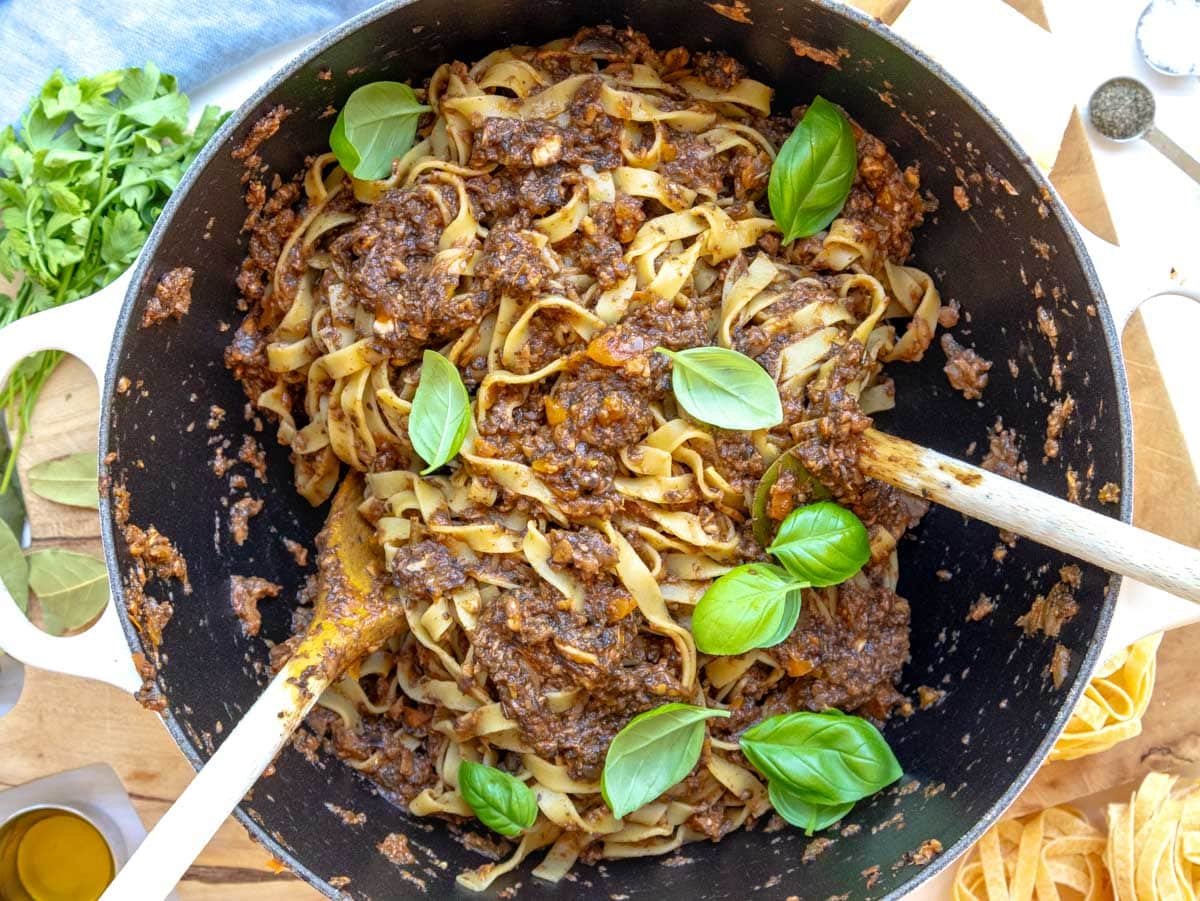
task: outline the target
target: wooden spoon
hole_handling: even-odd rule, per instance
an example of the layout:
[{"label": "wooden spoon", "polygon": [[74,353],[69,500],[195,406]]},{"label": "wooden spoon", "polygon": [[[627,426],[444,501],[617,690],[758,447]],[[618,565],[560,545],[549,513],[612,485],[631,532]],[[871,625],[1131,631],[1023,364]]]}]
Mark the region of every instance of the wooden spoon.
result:
[{"label": "wooden spoon", "polygon": [[328,520],[318,539],[318,591],[313,619],[299,647],[175,803],[152,830],[103,895],[107,901],[163,898],[171,891],[232,810],[240,802],[320,696],[348,665],[368,654],[395,633],[403,618],[403,609],[390,590],[371,527],[356,511],[363,498],[363,478],[355,472],[345,478],[335,496]]},{"label": "wooden spoon", "polygon": [[991,472],[869,428],[864,434],[866,446],[858,461],[859,469],[866,475],[1093,564],[1108,571],[1124,575],[1194,602],[1200,602],[1200,552],[1162,537]]}]

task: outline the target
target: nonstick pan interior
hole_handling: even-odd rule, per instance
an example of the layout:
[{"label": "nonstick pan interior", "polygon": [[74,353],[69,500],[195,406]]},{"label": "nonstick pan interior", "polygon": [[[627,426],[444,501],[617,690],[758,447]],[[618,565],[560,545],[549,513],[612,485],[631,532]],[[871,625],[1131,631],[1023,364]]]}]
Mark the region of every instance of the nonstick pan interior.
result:
[{"label": "nonstick pan interior", "polygon": [[[752,75],[776,87],[776,110],[807,101],[817,92],[843,106],[886,144],[901,165],[919,161],[923,186],[940,206],[918,232],[914,262],[934,275],[945,299],[958,299],[965,315],[955,334],[996,363],[982,403],[968,402],[947,384],[936,345],[919,365],[895,365],[897,408],[877,418],[879,427],[946,453],[979,461],[997,417],[1021,435],[1031,485],[1064,496],[1069,470],[1078,477],[1083,504],[1101,510],[1094,493],[1106,481],[1123,486],[1121,514],[1127,517],[1131,498],[1129,407],[1114,330],[1076,237],[1030,162],[979,107],[939,71],[862,15],[820,2],[703,4],[673,0],[490,0],[465,6],[446,0],[419,0],[378,8],[327,36],[240,111],[193,169],[154,232],[109,363],[100,453],[116,452],[108,472],[132,492],[132,522],[155,525],[177,543],[188,561],[193,593],[173,592],[175,615],[164,636],[159,684],[168,701],[167,725],[194,765],[205,761],[269,679],[266,644],[245,638],[228,602],[230,575],[262,575],[294,594],[302,579],[282,539],[311,543],[324,517],[293,492],[287,452],[240,414],[246,399],[223,365],[222,353],[239,318],[234,280],[243,254],[241,168],[229,155],[260,115],[281,102],[292,112],[262,151],[269,166],[287,176],[327,146],[329,106],[338,107],[355,87],[379,79],[420,80],[448,59],[472,60],[509,43],[533,44],[603,22],[645,30],[655,47],[721,48],[748,64]],[[745,898],[757,888],[767,897],[878,897],[912,886],[977,835],[1035,771],[1087,679],[1110,616],[1116,580],[1084,564],[1078,614],[1057,639],[1072,654],[1069,675],[1057,689],[1047,674],[1055,641],[1024,636],[1015,619],[1056,582],[1064,557],[1023,540],[995,560],[996,530],[937,508],[902,545],[900,593],[913,604],[912,655],[901,689],[914,698],[920,685],[947,692],[938,705],[889,722],[885,733],[907,772],[905,781],[857,808],[823,846],[794,829],[734,833],[719,844],[685,845],[669,868],[656,857],[577,867],[570,881],[552,887],[523,874],[498,882],[493,892],[520,882],[522,897]],[[324,892],[359,898],[407,897],[467,895],[453,884],[456,872],[483,861],[460,844],[461,828],[408,817],[337,759],[287,748],[237,814],[269,850]],[[238,448],[247,432],[269,449],[268,481],[250,490],[267,501],[244,546],[233,545],[226,529],[228,482],[212,474],[213,438]],[[181,322],[142,331],[135,324],[158,276],[184,264],[196,270],[192,310]],[[1078,404],[1057,459],[1043,459],[1042,446],[1049,403],[1068,392]],[[130,567],[106,498],[102,517],[114,581]],[[417,863],[399,868],[375,850],[394,831],[407,835]],[[266,602],[262,635],[279,642],[290,634],[287,604]],[[794,40],[841,54],[838,69],[810,60]],[[996,600],[996,610],[982,621],[967,621],[968,609],[982,594]],[[945,849],[923,868],[912,857],[929,839]],[[1039,306],[1055,318],[1054,344],[1037,326]],[[218,430],[206,429],[211,404],[229,413]],[[363,825],[345,825],[334,807],[367,815]],[[972,205],[965,212],[953,201],[955,185],[965,189]],[[113,386],[122,375],[138,386],[120,395]],[[1063,368],[1061,389],[1051,378],[1056,354]],[[126,623],[133,648],[142,638]]]}]

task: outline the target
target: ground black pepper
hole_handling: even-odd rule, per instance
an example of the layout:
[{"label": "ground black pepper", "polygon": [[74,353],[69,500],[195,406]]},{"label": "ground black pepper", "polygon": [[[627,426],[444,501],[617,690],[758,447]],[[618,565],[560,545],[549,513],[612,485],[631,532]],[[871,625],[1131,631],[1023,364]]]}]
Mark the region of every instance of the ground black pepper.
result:
[{"label": "ground black pepper", "polygon": [[1105,136],[1114,140],[1129,140],[1141,136],[1153,123],[1155,112],[1155,101],[1149,89],[1139,81],[1124,76],[1106,81],[1093,93],[1089,105],[1089,116],[1094,126]]}]

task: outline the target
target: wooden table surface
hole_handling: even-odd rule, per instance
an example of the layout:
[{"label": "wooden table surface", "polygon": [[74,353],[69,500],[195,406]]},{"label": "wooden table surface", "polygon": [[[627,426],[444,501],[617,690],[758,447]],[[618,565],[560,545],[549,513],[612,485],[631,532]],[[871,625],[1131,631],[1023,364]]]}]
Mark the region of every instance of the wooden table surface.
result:
[{"label": "wooden table surface", "polygon": [[[155,714],[146,711],[130,697],[109,686],[41,671],[27,671],[24,691],[17,708],[0,720],[0,789],[89,763],[106,762],[116,769],[147,827],[152,826],[192,777],[192,771]],[[1195,654],[1200,625],[1168,635],[1160,650],[1157,687],[1142,735],[1092,759],[1047,765],[1017,803],[1022,810],[1065,802],[1136,779],[1150,768],[1184,771],[1200,766],[1200,706],[1194,703],[1194,686],[1200,678],[1200,655]],[[1200,548],[1200,490],[1140,318],[1135,316],[1125,334],[1124,342],[1134,407],[1136,458],[1135,523]],[[230,818],[190,870],[178,889],[183,899],[314,899],[321,897],[282,868]],[[98,417],[98,390],[89,372],[76,360],[67,360],[54,374],[35,413],[32,432],[21,453],[20,469],[63,454],[94,449]],[[69,509],[31,496],[27,500],[35,546],[56,546],[101,555],[98,524],[94,512]],[[1108,216],[1088,181],[1089,155],[1077,143],[1062,154],[1053,181],[1084,222]],[[903,0],[859,0],[860,6],[888,20],[904,6]],[[1038,0],[1006,0],[1036,17]]]}]

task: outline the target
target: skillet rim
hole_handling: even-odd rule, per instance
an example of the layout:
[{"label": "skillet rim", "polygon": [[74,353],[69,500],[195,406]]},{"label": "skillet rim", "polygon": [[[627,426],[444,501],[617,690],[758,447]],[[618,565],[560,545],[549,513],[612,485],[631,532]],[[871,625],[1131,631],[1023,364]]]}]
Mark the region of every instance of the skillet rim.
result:
[{"label": "skillet rim", "polygon": [[[1079,266],[1098,311],[1116,391],[1121,457],[1121,495],[1119,520],[1130,523],[1133,499],[1133,441],[1131,402],[1119,334],[1097,275],[1073,219],[1050,182],[1006,128],[955,76],[880,20],[835,0],[804,0],[867,31],[909,57],[959,97],[1004,144],[1013,158],[1041,191]],[[119,359],[131,328],[132,314],[177,212],[209,163],[222,151],[227,141],[275,90],[298,74],[299,70],[339,41],[420,0],[385,0],[325,32],[294,55],[233,112],[201,150],[169,198],[140,253],[114,331],[103,382],[98,457],[102,461],[108,453]],[[1041,767],[1087,686],[1097,664],[1113,614],[1122,579],[1111,573],[1099,618],[1071,689],[1061,697],[1058,712],[1047,724],[1044,737],[1002,796],[954,843],[885,898],[900,899],[953,864],[1006,811]],[[110,493],[100,492],[101,535],[110,584],[120,621],[131,651],[142,648],[141,638],[126,612],[122,576],[116,556],[116,536]],[[297,859],[248,814],[243,801],[232,812],[250,836],[313,888],[333,899],[341,893]],[[160,713],[164,725],[191,766],[198,771],[206,762],[169,707]]]}]

